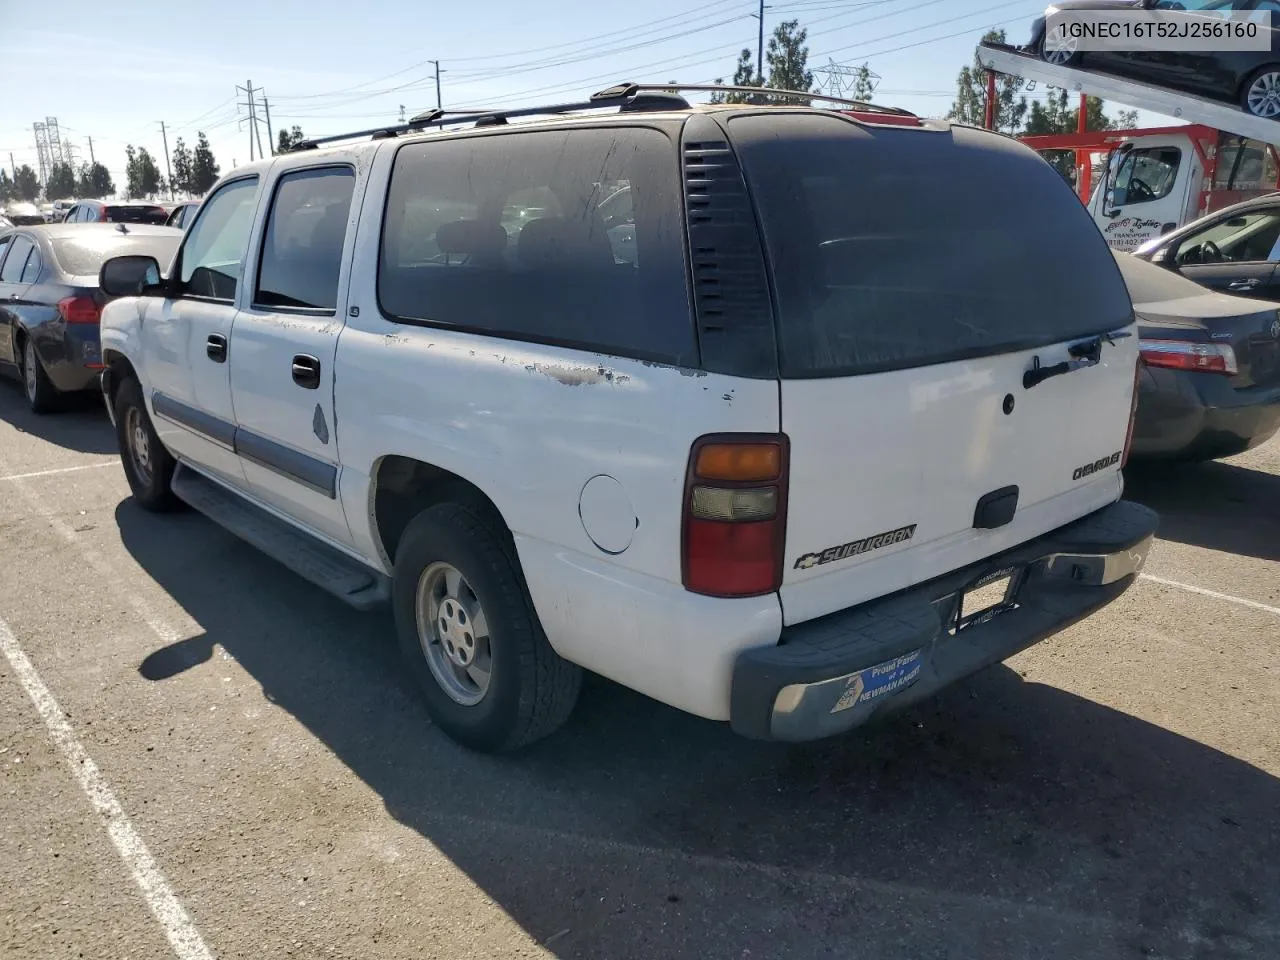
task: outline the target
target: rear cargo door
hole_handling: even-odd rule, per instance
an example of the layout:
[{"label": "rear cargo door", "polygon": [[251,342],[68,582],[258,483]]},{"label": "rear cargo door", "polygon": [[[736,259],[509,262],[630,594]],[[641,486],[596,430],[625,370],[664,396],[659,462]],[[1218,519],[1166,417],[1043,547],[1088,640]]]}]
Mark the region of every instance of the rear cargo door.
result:
[{"label": "rear cargo door", "polygon": [[[808,114],[736,116],[728,125],[757,207],[773,281],[779,334],[782,430],[790,439],[790,482],[782,599],[787,623],[803,621],[927,580],[1054,529],[1117,499],[1138,347],[1129,297],[1108,247],[1065,181],[1034,153],[1005,138],[970,129],[865,128],[835,116]],[[1097,360],[1026,387],[1024,375],[1074,359]]]}]

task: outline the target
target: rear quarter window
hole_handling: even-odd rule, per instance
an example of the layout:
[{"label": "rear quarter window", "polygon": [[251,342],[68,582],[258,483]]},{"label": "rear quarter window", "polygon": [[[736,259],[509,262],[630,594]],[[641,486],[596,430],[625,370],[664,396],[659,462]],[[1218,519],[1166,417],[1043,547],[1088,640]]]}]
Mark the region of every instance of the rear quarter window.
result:
[{"label": "rear quarter window", "polygon": [[697,351],[686,278],[677,153],[667,135],[653,128],[622,127],[527,132],[463,137],[404,145],[397,153],[387,200],[379,261],[378,290],[381,307],[394,320],[452,326],[519,340],[529,340],[683,365],[697,364]]},{"label": "rear quarter window", "polygon": [[903,129],[867,129],[833,115],[739,115],[728,124],[759,211],[777,303],[782,372],[785,377],[841,376],[927,365],[1026,349],[1122,327],[1132,322],[1132,307],[1116,263],[1083,205],[1058,173],[1031,151],[1006,138],[958,126],[949,132]]}]

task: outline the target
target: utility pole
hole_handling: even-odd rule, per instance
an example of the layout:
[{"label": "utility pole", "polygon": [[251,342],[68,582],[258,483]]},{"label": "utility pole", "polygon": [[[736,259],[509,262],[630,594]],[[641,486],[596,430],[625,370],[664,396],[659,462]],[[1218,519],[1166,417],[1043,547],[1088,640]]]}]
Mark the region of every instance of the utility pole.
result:
[{"label": "utility pole", "polygon": [[12,178],[16,181],[16,164],[14,160],[14,156],[12,152],[9,153],[10,158]]},{"label": "utility pole", "polygon": [[441,94],[440,69],[439,60],[432,60],[435,70],[435,83],[437,98],[437,109],[442,109]]},{"label": "utility pole", "polygon": [[88,144],[91,160],[91,166],[96,165],[96,159],[94,155],[93,143],[92,142],[92,138],[91,136],[87,138]]},{"label": "utility pole", "polygon": [[764,24],[764,12],[766,8],[764,0],[760,0],[758,13],[754,15],[758,20],[758,42],[757,65],[757,77],[760,81],[760,85],[764,86],[763,75]]},{"label": "utility pole", "polygon": [[[246,107],[248,112],[250,163],[255,160],[254,145],[255,137],[257,130],[254,93],[251,81],[247,81],[245,87],[236,86],[237,93],[242,92],[246,93],[246,101],[236,105]],[[259,142],[259,153],[260,151],[260,140]]]},{"label": "utility pole", "polygon": [[169,150],[167,143],[167,135],[166,126],[164,121],[158,121],[161,127],[166,163],[166,174],[171,202],[175,199],[172,177]]},{"label": "utility pole", "polygon": [[271,155],[275,155],[276,151],[276,147],[270,118],[268,98],[263,93],[262,101],[268,133],[268,145]]}]

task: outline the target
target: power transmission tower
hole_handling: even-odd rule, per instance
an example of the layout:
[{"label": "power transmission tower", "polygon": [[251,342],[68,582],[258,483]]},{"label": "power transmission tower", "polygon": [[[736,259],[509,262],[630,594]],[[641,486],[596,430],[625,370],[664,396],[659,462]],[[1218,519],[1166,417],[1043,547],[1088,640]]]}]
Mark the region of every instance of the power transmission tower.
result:
[{"label": "power transmission tower", "polygon": [[38,173],[41,184],[47,183],[48,175],[56,164],[67,163],[68,159],[65,147],[61,140],[57,118],[47,116],[44,122],[34,122],[33,129],[36,142]]},{"label": "power transmission tower", "polygon": [[[824,92],[837,97],[843,97],[845,93],[855,91],[857,84],[857,78],[862,74],[863,66],[854,66],[838,64],[829,58],[828,65],[817,68],[817,72],[826,78],[823,88]],[[873,92],[882,77],[868,69],[867,75]]]},{"label": "power transmission tower", "polygon": [[169,149],[167,142],[167,135],[166,126],[164,121],[159,121],[161,129],[166,162],[166,182],[168,184],[171,202],[175,199],[170,161]]}]

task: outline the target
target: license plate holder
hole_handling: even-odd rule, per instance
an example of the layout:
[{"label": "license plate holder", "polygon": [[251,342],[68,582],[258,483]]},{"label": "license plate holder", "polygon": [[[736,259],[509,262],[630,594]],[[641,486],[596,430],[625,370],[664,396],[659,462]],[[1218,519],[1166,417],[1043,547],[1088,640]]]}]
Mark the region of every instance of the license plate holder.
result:
[{"label": "license plate holder", "polygon": [[1017,606],[1017,596],[1022,577],[1022,567],[1013,567],[996,571],[983,577],[965,589],[958,598],[956,632],[990,621],[995,617]]}]

